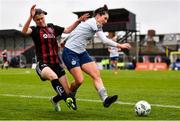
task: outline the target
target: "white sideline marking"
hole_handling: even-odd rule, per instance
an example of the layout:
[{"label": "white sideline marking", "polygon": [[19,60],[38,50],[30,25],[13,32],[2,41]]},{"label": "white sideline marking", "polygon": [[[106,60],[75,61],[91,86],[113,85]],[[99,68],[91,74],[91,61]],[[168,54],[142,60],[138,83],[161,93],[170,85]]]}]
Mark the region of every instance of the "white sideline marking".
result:
[{"label": "white sideline marking", "polygon": [[[35,96],[21,95],[6,94],[0,94],[0,96],[12,97],[27,98],[31,98],[44,99],[48,99],[51,97],[41,96]],[[173,108],[180,109],[180,106],[170,105],[165,105],[155,104],[151,104],[151,106],[153,106],[165,108]],[[99,103],[103,102],[99,100],[83,99],[79,99],[79,98],[76,100],[87,102],[101,102]],[[124,102],[118,101],[117,100],[116,104],[127,105],[135,105],[135,103]]]},{"label": "white sideline marking", "polygon": [[26,71],[24,72],[20,72],[8,73],[1,73],[0,75],[18,75],[31,74],[31,72],[30,71]]}]

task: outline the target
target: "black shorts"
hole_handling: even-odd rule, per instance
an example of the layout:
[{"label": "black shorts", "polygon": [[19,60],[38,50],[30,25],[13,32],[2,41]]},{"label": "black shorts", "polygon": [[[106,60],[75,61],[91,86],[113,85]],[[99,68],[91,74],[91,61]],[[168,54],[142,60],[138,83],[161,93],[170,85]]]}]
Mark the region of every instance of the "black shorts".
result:
[{"label": "black shorts", "polygon": [[42,81],[45,81],[47,79],[44,79],[41,75],[42,70],[46,67],[49,67],[50,68],[57,74],[58,78],[59,78],[65,75],[65,71],[59,64],[55,64],[51,65],[53,64],[49,65],[51,64],[46,64],[38,62],[36,66],[36,71]]}]

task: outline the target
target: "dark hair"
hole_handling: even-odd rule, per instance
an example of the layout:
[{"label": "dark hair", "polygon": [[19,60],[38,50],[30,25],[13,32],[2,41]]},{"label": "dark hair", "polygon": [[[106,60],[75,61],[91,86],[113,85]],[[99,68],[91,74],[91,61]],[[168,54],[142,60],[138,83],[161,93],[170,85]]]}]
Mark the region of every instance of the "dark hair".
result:
[{"label": "dark hair", "polygon": [[98,14],[103,15],[107,13],[108,15],[108,9],[107,5],[103,5],[105,6],[99,8],[94,11],[93,15],[94,17]]},{"label": "dark hair", "polygon": [[108,33],[110,34],[111,33],[113,37],[116,35],[115,31],[109,31]]},{"label": "dark hair", "polygon": [[45,15],[47,15],[47,12],[39,8],[37,9],[35,9],[35,13],[34,18],[36,15],[40,15],[42,13]]}]

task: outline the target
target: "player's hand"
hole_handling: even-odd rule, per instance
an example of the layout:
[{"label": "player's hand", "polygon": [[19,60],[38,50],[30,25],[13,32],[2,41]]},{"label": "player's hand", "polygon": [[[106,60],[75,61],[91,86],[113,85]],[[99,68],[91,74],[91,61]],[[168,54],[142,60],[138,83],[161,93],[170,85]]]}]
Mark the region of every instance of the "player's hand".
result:
[{"label": "player's hand", "polygon": [[35,14],[36,11],[35,10],[36,5],[33,5],[30,10],[30,16],[33,18]]},{"label": "player's hand", "polygon": [[77,20],[81,22],[82,21],[86,21],[90,15],[88,14],[90,13],[86,13],[84,14]]},{"label": "player's hand", "polygon": [[63,48],[65,47],[65,41],[63,41],[60,43],[60,47]]},{"label": "player's hand", "polygon": [[117,47],[121,49],[130,49],[131,47],[132,46],[128,43],[123,43],[125,44],[118,44]]}]

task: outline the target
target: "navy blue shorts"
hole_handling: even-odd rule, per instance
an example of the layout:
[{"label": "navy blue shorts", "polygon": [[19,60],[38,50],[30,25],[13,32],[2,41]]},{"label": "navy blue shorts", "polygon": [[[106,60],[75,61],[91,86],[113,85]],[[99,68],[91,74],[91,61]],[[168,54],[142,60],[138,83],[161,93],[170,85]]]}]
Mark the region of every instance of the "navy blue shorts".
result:
[{"label": "navy blue shorts", "polygon": [[66,65],[67,69],[69,70],[75,67],[79,67],[86,63],[88,63],[94,61],[87,52],[87,51],[82,52],[84,53],[79,54],[65,47],[63,50],[62,57],[63,60],[65,65]]},{"label": "navy blue shorts", "polygon": [[119,56],[115,56],[117,57],[110,57],[110,60],[113,61],[118,61],[119,60]]}]

